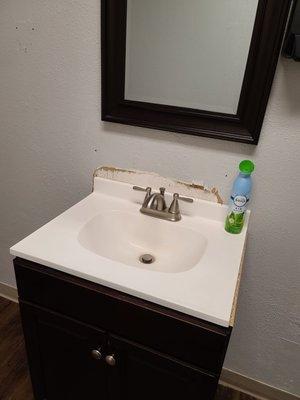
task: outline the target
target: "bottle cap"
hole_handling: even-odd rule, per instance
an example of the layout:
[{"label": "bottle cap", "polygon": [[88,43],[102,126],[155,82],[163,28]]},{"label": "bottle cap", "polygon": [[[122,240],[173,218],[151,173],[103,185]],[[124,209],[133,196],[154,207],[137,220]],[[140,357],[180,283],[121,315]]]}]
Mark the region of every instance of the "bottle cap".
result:
[{"label": "bottle cap", "polygon": [[244,160],[239,164],[239,168],[240,172],[246,175],[249,175],[254,171],[255,167],[254,163],[252,161],[248,160]]}]

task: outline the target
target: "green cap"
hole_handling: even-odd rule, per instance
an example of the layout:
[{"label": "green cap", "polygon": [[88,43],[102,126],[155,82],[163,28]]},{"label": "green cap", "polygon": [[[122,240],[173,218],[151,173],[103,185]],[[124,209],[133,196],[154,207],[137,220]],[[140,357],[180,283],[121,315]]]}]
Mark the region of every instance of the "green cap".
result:
[{"label": "green cap", "polygon": [[246,175],[249,175],[254,171],[255,167],[254,163],[252,161],[248,160],[244,160],[239,164],[239,168],[240,172]]}]

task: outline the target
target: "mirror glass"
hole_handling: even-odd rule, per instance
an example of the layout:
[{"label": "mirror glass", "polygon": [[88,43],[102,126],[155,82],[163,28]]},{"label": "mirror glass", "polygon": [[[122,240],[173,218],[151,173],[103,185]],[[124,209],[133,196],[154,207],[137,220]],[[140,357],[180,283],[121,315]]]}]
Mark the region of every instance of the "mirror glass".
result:
[{"label": "mirror glass", "polygon": [[241,91],[254,24],[258,4],[258,0],[127,0],[126,62],[125,85],[125,99],[135,101],[169,105],[230,114],[236,114]]}]

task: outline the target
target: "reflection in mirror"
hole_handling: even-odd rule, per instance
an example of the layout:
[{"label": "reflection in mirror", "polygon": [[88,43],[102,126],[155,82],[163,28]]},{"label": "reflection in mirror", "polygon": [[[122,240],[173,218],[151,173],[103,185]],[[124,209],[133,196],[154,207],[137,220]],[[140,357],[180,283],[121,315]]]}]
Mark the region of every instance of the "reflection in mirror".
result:
[{"label": "reflection in mirror", "polygon": [[259,0],[127,0],[126,68],[125,79],[125,99],[129,100],[191,108],[201,110],[232,114],[236,114],[242,86],[257,8]]}]

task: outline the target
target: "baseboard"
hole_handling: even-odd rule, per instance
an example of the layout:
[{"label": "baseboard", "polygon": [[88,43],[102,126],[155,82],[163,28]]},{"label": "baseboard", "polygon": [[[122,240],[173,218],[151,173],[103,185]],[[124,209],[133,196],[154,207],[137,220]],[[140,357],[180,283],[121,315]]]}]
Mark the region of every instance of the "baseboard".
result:
[{"label": "baseboard", "polygon": [[18,302],[18,295],[17,288],[14,287],[4,283],[0,282],[0,297],[3,297],[14,302]]},{"label": "baseboard", "polygon": [[223,369],[221,376],[221,384],[225,385],[243,392],[247,394],[251,395],[258,399],[265,400],[299,400],[300,398],[299,396],[286,392],[268,385],[245,376],[235,372],[227,369]]}]

